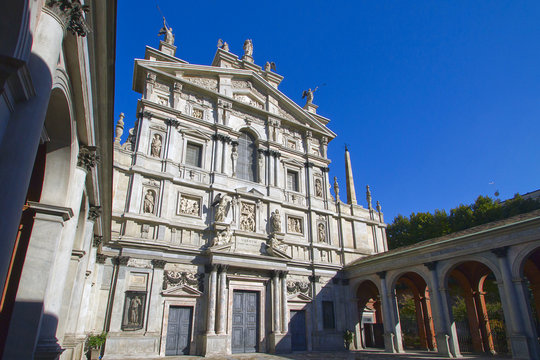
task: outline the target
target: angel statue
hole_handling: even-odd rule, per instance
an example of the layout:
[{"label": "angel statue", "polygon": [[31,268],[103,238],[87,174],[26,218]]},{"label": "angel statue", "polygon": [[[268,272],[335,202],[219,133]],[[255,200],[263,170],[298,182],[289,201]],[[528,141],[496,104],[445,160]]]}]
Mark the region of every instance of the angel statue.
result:
[{"label": "angel statue", "polygon": [[276,66],[274,62],[266,62],[265,66],[265,70],[266,72],[270,72],[271,70],[276,71]]},{"label": "angel statue", "polygon": [[163,26],[160,30],[158,34],[158,36],[165,35],[165,40],[164,38],[165,43],[172,45],[174,45],[174,35],[172,31],[173,30],[172,27],[168,27],[164,16],[163,18]]},{"label": "angel statue", "polygon": [[218,42],[217,47],[223,49],[225,51],[229,51],[229,47],[228,43],[224,41],[221,39],[219,39]]},{"label": "angel statue", "polygon": [[313,91],[310,87],[308,90],[304,91],[303,90],[302,99],[307,98],[307,104],[311,104],[313,101],[314,96],[314,92],[317,91],[319,87],[317,86]]},{"label": "angel statue", "polygon": [[231,195],[226,194],[222,197],[219,193],[212,205],[212,207],[218,206],[215,212],[215,221],[218,222],[223,222],[225,219],[228,213],[232,199]]}]

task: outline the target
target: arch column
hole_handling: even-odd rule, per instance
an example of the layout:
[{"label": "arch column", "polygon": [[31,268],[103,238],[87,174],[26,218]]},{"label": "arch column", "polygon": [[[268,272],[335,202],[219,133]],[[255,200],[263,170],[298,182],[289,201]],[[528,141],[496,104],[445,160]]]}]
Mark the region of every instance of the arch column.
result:
[{"label": "arch column", "polygon": [[525,319],[521,310],[526,308],[527,304],[515,304],[515,301],[519,299],[513,283],[507,257],[508,247],[497,248],[491,251],[497,256],[502,279],[502,291],[500,291],[501,301],[503,308],[503,312],[507,328],[507,333],[510,341],[513,358],[524,359],[529,359],[538,358],[538,342],[532,329],[527,329],[531,319]]},{"label": "arch column", "polygon": [[434,327],[437,329],[435,335],[438,353],[443,356],[452,357],[461,357],[458,341],[457,332],[455,326],[450,320],[450,316],[447,290],[440,287],[437,266],[437,262],[430,262],[423,265],[428,267],[431,285],[429,287],[430,291],[430,298],[432,306]]},{"label": "arch column", "polygon": [[388,292],[386,281],[386,272],[384,271],[376,274],[380,277],[382,306],[383,314],[383,324],[385,332],[384,335],[385,351],[392,353],[403,352],[401,335],[401,331],[397,332],[398,327],[397,316],[397,303],[394,295]]}]

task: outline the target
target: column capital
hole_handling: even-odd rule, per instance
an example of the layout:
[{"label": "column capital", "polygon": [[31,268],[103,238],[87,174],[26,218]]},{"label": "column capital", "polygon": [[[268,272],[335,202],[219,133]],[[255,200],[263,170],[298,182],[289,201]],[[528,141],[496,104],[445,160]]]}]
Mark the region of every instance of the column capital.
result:
[{"label": "column capital", "polygon": [[377,275],[380,279],[385,279],[386,277],[386,273],[388,272],[384,271],[380,271],[382,272],[378,272],[376,273]]},{"label": "column capital", "polygon": [[205,266],[205,273],[217,272],[219,264],[208,264],[206,265]]},{"label": "column capital", "polygon": [[163,269],[167,262],[165,260],[159,259],[153,259],[151,262],[153,266],[154,269]]},{"label": "column capital", "polygon": [[505,258],[508,252],[509,246],[503,246],[505,247],[501,247],[494,249],[492,249],[491,252],[498,258]]},{"label": "column capital", "polygon": [[96,256],[96,262],[100,264],[104,264],[107,258],[107,255],[101,253],[97,253]]},{"label": "column capital", "polygon": [[83,37],[87,36],[89,28],[83,15],[91,9],[88,5],[82,5],[79,0],[48,0],[44,9],[46,9],[53,13],[59,20],[63,27],[75,35]]},{"label": "column capital", "polygon": [[426,268],[431,271],[436,270],[437,264],[439,262],[435,261],[430,261],[432,262],[427,262],[423,264]]},{"label": "column capital", "polygon": [[176,128],[180,125],[180,121],[176,119],[172,118],[168,118],[164,120],[165,124],[172,127]]},{"label": "column capital", "polygon": [[278,274],[279,272],[279,277],[282,278],[282,279],[287,277],[288,271],[279,271]]},{"label": "column capital", "polygon": [[218,264],[218,272],[222,273],[226,273],[229,267],[229,265],[224,265],[220,264],[219,266]]},{"label": "column capital", "polygon": [[94,234],[93,242],[93,246],[95,247],[99,247],[100,243],[101,244],[103,240],[103,236],[95,235]]},{"label": "column capital", "polygon": [[320,276],[316,275],[311,275],[313,276],[309,276],[309,278],[310,282],[317,283],[320,281]]},{"label": "column capital", "polygon": [[116,265],[119,265],[126,266],[130,258],[129,256],[115,256],[113,260]]},{"label": "column capital", "polygon": [[96,166],[96,164],[100,162],[100,158],[97,147],[93,146],[80,145],[77,163],[77,166],[89,172]]},{"label": "column capital", "polygon": [[88,218],[90,221],[94,221],[101,216],[102,210],[100,206],[98,206],[90,205],[90,207],[88,213]]}]

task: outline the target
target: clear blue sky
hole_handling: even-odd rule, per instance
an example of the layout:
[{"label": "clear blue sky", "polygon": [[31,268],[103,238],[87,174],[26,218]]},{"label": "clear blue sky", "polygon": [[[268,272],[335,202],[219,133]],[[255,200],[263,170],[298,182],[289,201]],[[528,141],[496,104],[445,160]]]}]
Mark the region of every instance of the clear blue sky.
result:
[{"label": "clear blue sky", "polygon": [[[210,65],[219,37],[228,42],[233,53],[242,56],[242,44],[247,37],[253,39],[255,63],[262,65],[267,61],[275,61],[278,73],[285,77],[279,89],[300,105],[302,90],[326,83],[315,95],[318,113],[331,119],[329,126],[338,136],[329,145],[329,156],[332,160],[330,176],[337,176],[341,187],[345,187],[344,144],[348,144],[351,152],[358,200],[365,207],[365,184],[371,185],[373,199],[381,202],[388,223],[396,214],[452,208],[462,203],[472,203],[479,194],[492,195],[498,188],[501,199],[540,188],[540,1],[256,1],[191,1],[157,0],[176,36],[177,56],[191,63]],[[118,0],[115,114],[126,113],[126,132],[135,119],[136,102],[140,95],[132,91],[133,58],[143,58],[145,45],[158,48],[159,40],[157,33],[163,23],[154,0]]]}]

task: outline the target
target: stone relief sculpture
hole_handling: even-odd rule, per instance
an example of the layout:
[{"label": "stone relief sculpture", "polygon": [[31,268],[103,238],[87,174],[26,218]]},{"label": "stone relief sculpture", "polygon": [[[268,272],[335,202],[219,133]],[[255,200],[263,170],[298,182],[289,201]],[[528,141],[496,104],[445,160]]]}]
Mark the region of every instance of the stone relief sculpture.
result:
[{"label": "stone relief sculpture", "polygon": [[196,287],[201,291],[203,291],[204,283],[204,274],[199,274],[194,272],[178,271],[167,270],[164,272],[163,289],[166,290],[169,286],[173,286],[186,285]]},{"label": "stone relief sculpture", "polygon": [[144,314],[143,310],[145,305],[146,295],[144,292],[138,292],[130,291],[125,293],[125,297],[124,310],[122,324],[122,329],[133,330],[139,329],[143,327]]},{"label": "stone relief sculpture", "polygon": [[301,233],[302,233],[302,220],[298,218],[290,217],[288,219],[288,232]]},{"label": "stone relief sculpture", "polygon": [[324,224],[323,223],[319,223],[318,226],[318,241],[321,242],[326,242],[326,229]]},{"label": "stone relief sculpture", "polygon": [[309,282],[301,281],[287,281],[287,290],[288,294],[302,293],[308,295],[309,295],[310,290],[311,286]]},{"label": "stone relief sculpture", "polygon": [[228,226],[224,230],[220,231],[216,237],[214,237],[213,241],[211,247],[218,246],[226,245],[230,243],[232,239],[232,232],[230,229],[230,225],[226,225]]},{"label": "stone relief sculpture", "polygon": [[155,198],[155,191],[153,190],[147,190],[147,191],[144,198],[143,208],[143,212],[145,213],[149,213],[153,214],[154,212]]},{"label": "stone relief sculpture", "polygon": [[271,249],[276,249],[283,253],[286,253],[288,249],[288,245],[284,243],[284,241],[276,236],[271,236],[267,242],[267,244],[270,248]]},{"label": "stone relief sculpture", "polygon": [[237,144],[235,143],[233,143],[231,152],[232,166],[232,176],[236,176],[237,162],[238,157],[238,153]]},{"label": "stone relief sculpture", "polygon": [[255,232],[255,205],[246,203],[241,203],[240,229],[243,231]]},{"label": "stone relief sculpture", "polygon": [[323,197],[322,184],[322,183],[321,179],[317,178],[315,181],[315,196],[318,197]]},{"label": "stone relief sculpture", "polygon": [[243,46],[244,54],[244,56],[252,57],[253,53],[253,44],[251,39],[246,39]]},{"label": "stone relief sculpture", "polygon": [[215,221],[218,222],[223,222],[225,219],[228,213],[231,204],[232,198],[230,195],[226,194],[223,196],[219,193],[211,207],[213,207],[217,206],[215,213]]},{"label": "stone relief sculpture", "polygon": [[274,232],[280,233],[281,231],[281,216],[278,209],[276,209],[271,215],[271,221],[273,233]]},{"label": "stone relief sculpture", "polygon": [[190,215],[199,216],[200,207],[198,199],[192,199],[183,196],[180,201],[180,207],[179,211],[181,214],[185,214]]},{"label": "stone relief sculpture", "polygon": [[164,16],[163,19],[163,26],[160,30],[158,34],[158,36],[165,35],[164,42],[170,45],[174,45],[174,35],[172,31],[173,30],[172,27],[168,27]]},{"label": "stone relief sculpture", "polygon": [[161,150],[162,146],[162,139],[161,135],[157,134],[154,134],[151,145],[151,155],[155,157],[160,157]]}]

